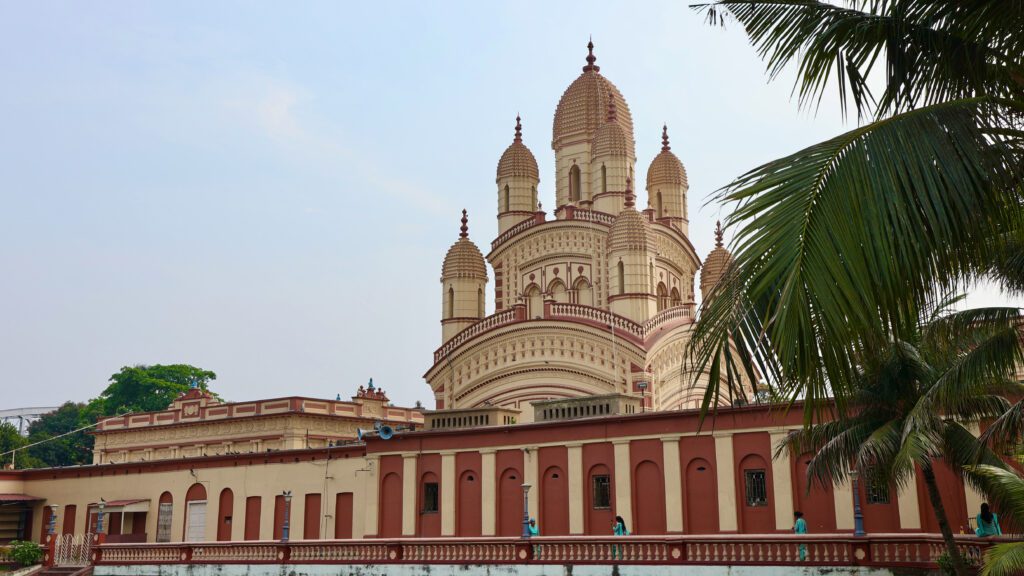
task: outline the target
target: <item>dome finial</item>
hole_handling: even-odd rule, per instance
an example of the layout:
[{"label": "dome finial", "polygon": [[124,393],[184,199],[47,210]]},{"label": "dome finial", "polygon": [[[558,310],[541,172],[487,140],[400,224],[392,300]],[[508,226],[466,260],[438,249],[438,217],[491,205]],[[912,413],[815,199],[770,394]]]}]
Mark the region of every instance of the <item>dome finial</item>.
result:
[{"label": "dome finial", "polygon": [[669,138],[667,132],[667,124],[663,124],[662,142],[663,144],[662,149],[663,153],[671,150],[669,143]]},{"label": "dome finial", "polygon": [[588,55],[586,59],[588,65],[583,67],[583,71],[586,72],[592,71],[597,72],[600,70],[600,67],[594,64],[596,61],[596,56],[594,56],[593,51],[594,45],[591,38],[587,45],[588,49]]},{"label": "dome finial", "polygon": [[518,113],[516,119],[515,133],[514,142],[522,142],[522,132],[521,119]]},{"label": "dome finial", "polygon": [[628,209],[633,208],[635,204],[635,196],[634,196],[631,184],[632,180],[631,178],[627,177],[626,181],[625,200],[625,207]]},{"label": "dome finial", "polygon": [[460,232],[460,238],[468,238],[468,221],[467,210],[463,208],[462,213]]},{"label": "dome finial", "polygon": [[723,237],[724,233],[720,221],[716,221],[715,240],[716,238],[716,247],[723,247]]}]

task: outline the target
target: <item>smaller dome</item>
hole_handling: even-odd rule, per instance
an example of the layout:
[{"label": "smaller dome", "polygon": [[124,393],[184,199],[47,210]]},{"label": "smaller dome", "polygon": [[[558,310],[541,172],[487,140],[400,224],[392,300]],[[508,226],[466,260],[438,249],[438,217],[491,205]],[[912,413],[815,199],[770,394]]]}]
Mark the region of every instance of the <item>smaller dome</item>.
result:
[{"label": "smaller dome", "polygon": [[716,238],[716,247],[710,252],[701,269],[700,278],[700,288],[703,296],[707,297],[718,283],[726,270],[733,260],[731,253],[723,246],[723,232],[719,222],[717,222],[715,234]]},{"label": "smaller dome", "polygon": [[617,122],[615,98],[614,94],[610,94],[607,120],[599,128],[594,138],[592,152],[594,158],[608,155],[635,157],[633,141],[626,133],[621,124]]},{"label": "smaller dome", "polygon": [[647,189],[657,185],[677,185],[688,187],[687,174],[681,162],[675,154],[671,152],[667,132],[667,126],[663,126],[663,145],[661,151],[654,159],[650,165],[647,175]]},{"label": "smaller dome", "polygon": [[459,239],[449,249],[445,257],[442,268],[442,280],[454,278],[469,278],[487,280],[487,273],[484,258],[480,250],[468,237],[468,218],[466,210],[463,210],[462,225]]},{"label": "smaller dome", "polygon": [[648,220],[634,208],[633,202],[634,198],[629,180],[627,178],[626,206],[615,219],[609,232],[608,247],[609,251],[625,250],[630,251],[655,251],[653,234]]},{"label": "smaller dome", "polygon": [[497,165],[497,180],[510,177],[525,177],[539,182],[539,171],[536,159],[530,150],[522,142],[522,138],[520,116],[516,117],[516,130],[513,142],[503,153]]}]

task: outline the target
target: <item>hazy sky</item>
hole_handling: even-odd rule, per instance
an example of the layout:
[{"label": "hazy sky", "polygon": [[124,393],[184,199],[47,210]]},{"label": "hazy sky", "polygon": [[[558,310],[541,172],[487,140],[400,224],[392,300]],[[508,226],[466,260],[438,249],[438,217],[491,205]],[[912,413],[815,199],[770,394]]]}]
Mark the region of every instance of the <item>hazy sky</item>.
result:
[{"label": "hazy sky", "polygon": [[[703,206],[709,194],[749,168],[848,129],[831,99],[815,114],[798,110],[791,96],[791,76],[768,85],[761,63],[739,28],[712,28],[682,3],[522,2],[75,2],[0,2],[0,408],[55,404],[96,396],[121,366],[142,363],[189,363],[217,372],[216,390],[232,401],[288,395],[347,396],[372,376],[398,405],[433,399],[422,377],[440,340],[440,265],[448,247],[457,237],[461,208],[470,212],[470,236],[485,252],[496,231],[495,163],[511,140],[515,114],[522,113],[525,141],[541,164],[541,202],[553,209],[551,125],[556,102],[584,65],[588,35],[593,34],[599,66],[623,93],[633,112],[640,175],[660,148],[660,124],[667,121],[674,150],[688,169],[691,238],[702,258],[711,249],[718,206]],[[994,291],[976,294],[976,304],[999,301]]]}]

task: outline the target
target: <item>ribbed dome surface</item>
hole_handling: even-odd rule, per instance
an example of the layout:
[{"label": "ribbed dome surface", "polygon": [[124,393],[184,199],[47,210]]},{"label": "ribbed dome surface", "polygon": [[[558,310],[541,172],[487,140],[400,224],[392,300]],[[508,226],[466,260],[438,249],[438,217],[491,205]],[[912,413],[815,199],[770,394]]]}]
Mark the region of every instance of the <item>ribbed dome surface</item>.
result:
[{"label": "ribbed dome surface", "polygon": [[594,157],[599,157],[605,155],[626,156],[635,157],[634,144],[632,140],[624,131],[621,125],[617,122],[609,122],[605,121],[600,127],[594,140],[592,152]]},{"label": "ribbed dome surface", "polygon": [[615,100],[616,121],[632,143],[633,125],[628,106],[618,89],[595,69],[584,72],[567,88],[557,106],[554,118],[552,144],[554,148],[560,142],[591,139],[606,120],[608,108],[609,95],[613,95]]},{"label": "ribbed dome surface", "polygon": [[627,208],[617,216],[610,230],[608,243],[610,251],[621,250],[642,251],[655,250],[654,241],[649,223],[644,216],[632,208]]},{"label": "ribbed dome surface", "polygon": [[447,253],[442,268],[442,279],[461,278],[487,279],[486,265],[482,254],[476,245],[467,238],[461,238],[452,245]]},{"label": "ribbed dome surface", "polygon": [[717,223],[715,235],[716,237],[716,247],[710,252],[701,269],[700,278],[700,288],[703,295],[707,296],[714,287],[718,284],[726,269],[731,263],[733,259],[732,254],[723,246],[723,232],[719,223]]},{"label": "ribbed dome surface", "polygon": [[662,150],[655,158],[650,165],[647,174],[647,184],[648,188],[658,185],[680,185],[684,187],[688,187],[688,183],[686,171],[681,162],[674,153],[668,150]]},{"label": "ribbed dome surface", "polygon": [[497,165],[497,179],[512,177],[526,177],[539,182],[539,173],[537,161],[531,151],[521,141],[515,141],[503,153]]}]

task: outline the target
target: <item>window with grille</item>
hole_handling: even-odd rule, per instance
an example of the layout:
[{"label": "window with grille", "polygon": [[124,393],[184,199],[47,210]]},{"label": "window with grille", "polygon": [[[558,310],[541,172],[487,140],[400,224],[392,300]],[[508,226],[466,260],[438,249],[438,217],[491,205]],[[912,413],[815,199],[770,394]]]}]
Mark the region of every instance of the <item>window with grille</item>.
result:
[{"label": "window with grille", "polygon": [[607,475],[596,475],[592,477],[593,489],[593,509],[609,509],[611,505],[610,477]]},{"label": "window with grille", "polygon": [[766,471],[762,469],[758,470],[745,470],[745,483],[746,505],[754,507],[767,505]]},{"label": "window with grille", "polygon": [[424,483],[423,506],[422,512],[427,513],[434,513],[439,511],[439,500],[438,483]]},{"label": "window with grille", "polygon": [[866,498],[867,504],[889,504],[890,501],[889,485],[883,481],[875,480],[870,480],[866,485]]},{"label": "window with grille", "polygon": [[160,503],[158,511],[156,542],[170,542],[171,538],[171,528],[173,505],[172,503]]}]

